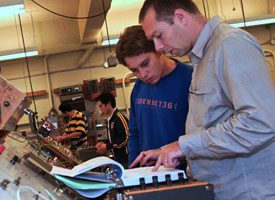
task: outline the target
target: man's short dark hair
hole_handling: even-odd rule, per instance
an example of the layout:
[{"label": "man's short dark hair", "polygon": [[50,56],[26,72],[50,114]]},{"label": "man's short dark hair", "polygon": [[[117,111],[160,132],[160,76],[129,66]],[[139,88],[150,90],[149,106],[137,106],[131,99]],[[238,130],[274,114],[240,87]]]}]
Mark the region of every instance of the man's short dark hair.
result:
[{"label": "man's short dark hair", "polygon": [[141,26],[139,25],[135,25],[126,28],[121,36],[120,36],[118,44],[116,46],[116,56],[119,62],[123,65],[127,66],[125,60],[126,57],[130,57],[137,56],[141,54],[151,52],[156,52],[153,41],[148,40]]},{"label": "man's short dark hair", "polygon": [[145,0],[139,14],[139,23],[143,23],[144,18],[147,13],[149,9],[153,8],[156,13],[156,20],[161,21],[165,21],[171,24],[175,23],[174,22],[173,17],[174,17],[174,13],[176,9],[180,8],[191,14],[200,14],[200,12],[198,8],[195,3],[191,0]]},{"label": "man's short dark hair", "polygon": [[63,113],[72,111],[74,108],[69,104],[65,103],[61,103],[59,107],[59,110]]},{"label": "man's short dark hair", "polygon": [[111,103],[112,108],[115,108],[116,107],[116,103],[115,98],[112,94],[113,93],[108,92],[104,92],[102,93],[94,100],[99,101],[103,104],[106,105],[109,103]]}]

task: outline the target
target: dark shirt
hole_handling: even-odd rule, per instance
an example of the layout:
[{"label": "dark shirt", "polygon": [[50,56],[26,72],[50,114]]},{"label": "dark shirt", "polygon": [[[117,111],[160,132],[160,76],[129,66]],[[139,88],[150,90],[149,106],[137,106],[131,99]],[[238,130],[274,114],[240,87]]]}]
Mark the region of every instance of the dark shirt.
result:
[{"label": "dark shirt", "polygon": [[107,148],[108,150],[112,150],[114,155],[114,159],[122,164],[123,164],[125,168],[128,164],[128,147],[127,149],[128,141],[128,135],[129,131],[128,124],[128,119],[120,112],[116,109],[108,122],[108,127],[109,144],[107,144]]}]

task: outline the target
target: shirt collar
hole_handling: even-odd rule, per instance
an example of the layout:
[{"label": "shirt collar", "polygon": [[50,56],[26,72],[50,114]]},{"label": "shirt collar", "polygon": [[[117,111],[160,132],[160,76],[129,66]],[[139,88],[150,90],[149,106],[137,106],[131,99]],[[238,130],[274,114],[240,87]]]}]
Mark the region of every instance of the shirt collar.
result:
[{"label": "shirt collar", "polygon": [[73,118],[76,117],[78,111],[74,110],[74,112],[72,116],[72,117],[69,118],[71,119]]},{"label": "shirt collar", "polygon": [[113,115],[116,110],[116,108],[114,108],[111,114],[107,119],[109,122],[110,120],[111,119]]},{"label": "shirt collar", "polygon": [[208,42],[213,35],[213,33],[217,26],[221,23],[223,23],[222,19],[220,17],[216,16],[212,18],[207,22],[199,36],[191,52],[188,54],[190,57],[195,56],[201,60],[204,54],[204,50]]}]

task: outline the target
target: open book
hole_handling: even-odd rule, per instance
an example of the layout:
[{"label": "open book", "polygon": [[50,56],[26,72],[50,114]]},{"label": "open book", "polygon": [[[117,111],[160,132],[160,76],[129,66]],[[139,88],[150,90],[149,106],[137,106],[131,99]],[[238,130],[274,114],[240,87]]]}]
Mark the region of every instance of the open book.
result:
[{"label": "open book", "polygon": [[[117,180],[120,180],[119,187],[127,187],[140,185],[140,178],[144,178],[145,183],[149,184],[153,182],[153,177],[157,177],[158,182],[162,182],[166,181],[165,176],[169,174],[172,181],[177,180],[180,172],[183,177],[186,178],[185,174],[183,170],[172,169],[164,168],[162,165],[157,172],[152,172],[152,167],[145,167],[130,169],[126,169],[119,163],[107,157],[98,157],[89,160],[80,164],[76,166],[72,169],[67,169],[60,167],[53,166],[51,173],[57,179],[76,191],[81,195],[90,198],[94,198],[99,196],[111,189],[119,186]],[[98,172],[90,171],[99,167],[103,167],[108,169],[104,172]]]}]

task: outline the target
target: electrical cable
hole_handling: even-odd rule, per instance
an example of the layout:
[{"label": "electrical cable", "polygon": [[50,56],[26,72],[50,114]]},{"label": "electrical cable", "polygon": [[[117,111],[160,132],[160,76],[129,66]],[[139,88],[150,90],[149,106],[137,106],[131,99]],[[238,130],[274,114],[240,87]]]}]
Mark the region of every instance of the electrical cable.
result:
[{"label": "electrical cable", "polygon": [[206,8],[204,0],[202,0],[203,8],[205,17],[208,18],[206,12]]},{"label": "electrical cable", "polygon": [[270,0],[267,0],[267,12],[269,15],[271,11],[270,6]]},{"label": "electrical cable", "polygon": [[[104,66],[104,62],[106,62],[107,56],[106,58],[105,48],[103,47],[102,49],[103,53],[103,57],[104,61],[102,65]],[[101,38],[103,38],[103,32],[101,30]]]},{"label": "electrical cable", "polygon": [[[18,46],[20,50],[21,48],[21,46],[19,38],[21,34],[19,32],[18,28],[19,24],[17,27],[17,15],[14,15],[14,20],[16,31]],[[28,79],[24,78],[23,79],[25,86],[26,90],[27,88],[27,80]],[[23,69],[23,73],[24,77],[28,77],[24,75],[26,74],[24,67]]]},{"label": "electrical cable", "polygon": [[240,0],[241,5],[242,17],[243,15],[244,28],[246,31],[246,19],[244,10],[243,1],[244,0]]},{"label": "electrical cable", "polygon": [[107,21],[106,16],[104,0],[102,0],[102,4],[104,13],[104,18],[106,29],[107,34],[108,44],[110,52],[111,54],[112,52],[111,47],[109,34]]},{"label": "electrical cable", "polygon": [[56,197],[56,196],[46,189],[44,189],[44,190],[50,198],[50,200],[58,200]]},{"label": "electrical cable", "polygon": [[207,11],[207,15],[209,19],[211,17],[210,13],[208,0],[206,0],[206,4],[207,10],[206,8]]},{"label": "electrical cable", "polygon": [[32,25],[32,29],[33,33],[32,31],[33,35],[33,40],[35,46],[36,43],[36,41],[35,30],[34,26],[35,27],[34,25],[34,21],[32,13],[30,13]]},{"label": "electrical cable", "polygon": [[132,72],[127,72],[123,77],[122,81],[123,91],[125,104],[126,108],[126,113],[128,118],[130,116],[128,103],[127,102],[127,98],[128,100],[127,95],[125,82],[126,78],[133,76],[134,76]]},{"label": "electrical cable", "polygon": [[20,193],[22,190],[29,191],[40,197],[41,199],[45,200],[49,200],[49,199],[35,190],[31,187],[29,186],[20,186],[18,190],[17,189],[17,193],[16,197],[17,195],[17,200],[21,200]]},{"label": "electrical cable", "polygon": [[236,10],[235,1],[236,0],[232,0],[233,7],[232,10],[235,11]]},{"label": "electrical cable", "polygon": [[37,113],[37,109],[35,100],[34,95],[33,87],[31,77],[29,65],[28,58],[26,54],[26,49],[24,37],[22,25],[20,14],[18,14],[19,22],[21,33],[22,41],[25,55],[25,59],[28,73],[30,85],[32,95],[33,103],[35,111],[35,113]]},{"label": "electrical cable", "polygon": [[220,4],[221,13],[223,20],[225,20],[226,22],[226,17],[225,17],[222,4],[221,0],[219,0]]},{"label": "electrical cable", "polygon": [[102,12],[94,15],[82,17],[77,17],[64,15],[56,12],[47,8],[44,6],[43,6],[35,1],[36,0],[30,0],[34,3],[43,9],[51,13],[61,17],[72,19],[86,19],[100,17],[98,16],[104,15],[108,12],[111,7],[111,5],[109,6],[107,10],[105,10]]},{"label": "electrical cable", "polygon": [[17,39],[17,43],[19,44],[17,44],[20,49],[20,40],[19,39],[20,35],[17,24],[17,17],[18,16],[14,15],[14,23],[16,31]]}]

